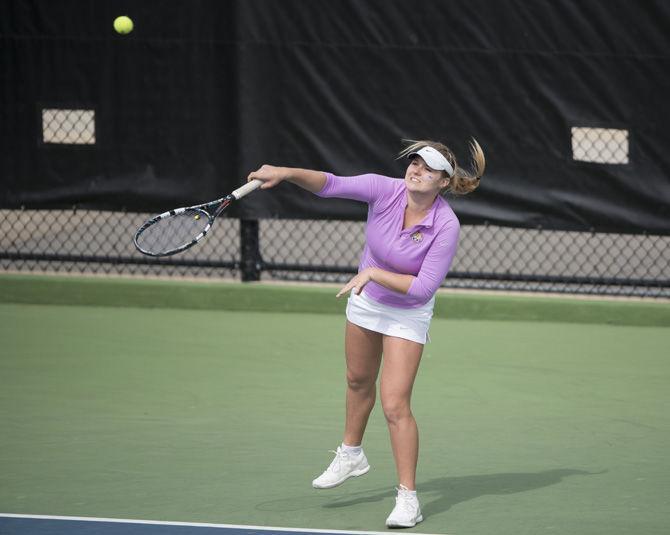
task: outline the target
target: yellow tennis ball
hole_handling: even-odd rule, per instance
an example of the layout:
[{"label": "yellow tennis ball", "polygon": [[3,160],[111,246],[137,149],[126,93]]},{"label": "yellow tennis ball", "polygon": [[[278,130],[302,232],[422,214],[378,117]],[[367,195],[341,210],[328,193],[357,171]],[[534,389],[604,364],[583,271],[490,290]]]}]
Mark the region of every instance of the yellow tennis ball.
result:
[{"label": "yellow tennis ball", "polygon": [[199,220],[200,219],[200,215],[198,214],[197,213],[194,217],[195,220]]},{"label": "yellow tennis ball", "polygon": [[125,15],[123,16],[118,16],[114,21],[113,25],[116,32],[123,35],[128,34],[133,30],[134,26],[132,19]]}]

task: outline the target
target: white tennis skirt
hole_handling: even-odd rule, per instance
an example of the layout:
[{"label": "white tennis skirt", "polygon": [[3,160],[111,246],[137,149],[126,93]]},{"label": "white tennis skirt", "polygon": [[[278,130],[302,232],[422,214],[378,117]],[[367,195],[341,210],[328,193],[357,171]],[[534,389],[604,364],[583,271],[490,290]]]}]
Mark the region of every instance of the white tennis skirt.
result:
[{"label": "white tennis skirt", "polygon": [[352,292],[348,300],[346,315],[350,322],[363,328],[391,336],[402,338],[423,344],[430,340],[428,333],[433,312],[435,297],[421,307],[406,309],[385,305],[371,299],[363,293],[356,295]]}]

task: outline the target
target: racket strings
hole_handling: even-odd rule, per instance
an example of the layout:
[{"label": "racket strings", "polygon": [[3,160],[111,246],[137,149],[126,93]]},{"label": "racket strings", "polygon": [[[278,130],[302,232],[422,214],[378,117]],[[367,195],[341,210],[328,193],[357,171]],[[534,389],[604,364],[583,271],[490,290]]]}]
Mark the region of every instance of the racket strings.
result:
[{"label": "racket strings", "polygon": [[137,243],[144,250],[154,254],[164,254],[181,248],[189,244],[209,226],[209,217],[201,210],[190,210],[161,219],[144,229],[137,237]]}]

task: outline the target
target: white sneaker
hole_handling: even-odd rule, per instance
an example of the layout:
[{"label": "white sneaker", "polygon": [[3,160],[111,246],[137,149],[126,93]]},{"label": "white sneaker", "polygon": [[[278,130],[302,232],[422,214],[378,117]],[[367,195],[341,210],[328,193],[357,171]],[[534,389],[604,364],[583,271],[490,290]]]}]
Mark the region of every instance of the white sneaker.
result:
[{"label": "white sneaker", "polygon": [[415,494],[413,494],[401,484],[400,487],[396,489],[398,492],[396,499],[396,504],[392,512],[386,520],[386,526],[391,528],[404,527],[413,527],[418,523],[422,521],[423,517],[420,508],[419,502]]},{"label": "white sneaker", "polygon": [[350,477],[356,477],[366,474],[370,468],[366,457],[363,451],[356,455],[352,455],[342,450],[339,446],[336,451],[331,451],[335,453],[335,457],[327,469],[320,476],[313,480],[312,484],[315,489],[326,489],[335,487],[341,484]]}]

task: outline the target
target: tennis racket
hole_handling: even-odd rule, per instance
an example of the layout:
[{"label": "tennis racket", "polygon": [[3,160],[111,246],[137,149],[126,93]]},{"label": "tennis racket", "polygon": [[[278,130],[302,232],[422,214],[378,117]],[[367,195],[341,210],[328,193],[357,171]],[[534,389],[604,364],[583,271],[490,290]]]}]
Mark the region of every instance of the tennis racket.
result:
[{"label": "tennis racket", "polygon": [[134,238],[135,247],[142,253],[149,256],[160,257],[173,255],[189,249],[205,237],[211,228],[216,218],[223,212],[235,201],[240,199],[260,187],[263,182],[259,180],[252,180],[224,197],[204,204],[174,209],[156,216],[146,221],[136,232]]}]

